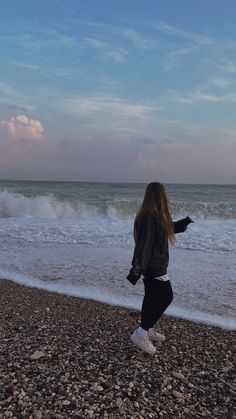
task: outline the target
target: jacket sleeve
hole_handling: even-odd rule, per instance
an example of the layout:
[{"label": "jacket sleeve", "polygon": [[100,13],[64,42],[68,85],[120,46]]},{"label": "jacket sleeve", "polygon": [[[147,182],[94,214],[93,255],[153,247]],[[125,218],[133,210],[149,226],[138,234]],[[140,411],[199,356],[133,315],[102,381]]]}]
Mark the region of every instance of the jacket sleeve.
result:
[{"label": "jacket sleeve", "polygon": [[179,220],[175,222],[173,222],[174,230],[174,232],[175,234],[184,232],[187,228],[188,224],[189,224],[188,217],[185,218],[180,220]]},{"label": "jacket sleeve", "polygon": [[141,272],[144,272],[147,267],[152,254],[154,241],[155,231],[155,219],[153,214],[147,213],[142,218],[138,234],[138,236],[134,251],[134,255],[132,265],[139,268]]}]

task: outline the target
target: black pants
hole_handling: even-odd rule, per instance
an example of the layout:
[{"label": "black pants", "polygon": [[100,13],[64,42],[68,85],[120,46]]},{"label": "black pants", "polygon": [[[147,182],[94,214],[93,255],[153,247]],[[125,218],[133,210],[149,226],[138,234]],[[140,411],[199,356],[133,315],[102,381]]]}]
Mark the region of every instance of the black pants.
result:
[{"label": "black pants", "polygon": [[161,281],[156,279],[152,277],[145,277],[143,278],[145,290],[145,295],[143,301],[141,313],[141,327],[146,330],[153,327],[158,320],[162,315],[167,308],[171,303],[173,299],[173,294],[171,285],[170,281]]}]

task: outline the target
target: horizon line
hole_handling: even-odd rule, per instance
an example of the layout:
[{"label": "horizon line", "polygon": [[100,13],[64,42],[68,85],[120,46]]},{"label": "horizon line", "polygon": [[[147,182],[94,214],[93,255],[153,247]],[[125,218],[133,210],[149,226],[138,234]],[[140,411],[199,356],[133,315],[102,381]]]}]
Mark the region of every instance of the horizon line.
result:
[{"label": "horizon line", "polygon": [[[118,181],[112,180],[108,181],[96,180],[69,180],[41,179],[2,179],[1,177],[0,182],[38,182],[65,183],[105,183],[109,184],[113,183],[120,184],[141,184],[145,185],[155,180],[146,181],[142,182],[136,181]],[[162,181],[160,182],[166,185],[195,185],[222,186],[236,186],[236,183],[215,183],[209,182],[211,183],[203,182],[166,182]]]}]

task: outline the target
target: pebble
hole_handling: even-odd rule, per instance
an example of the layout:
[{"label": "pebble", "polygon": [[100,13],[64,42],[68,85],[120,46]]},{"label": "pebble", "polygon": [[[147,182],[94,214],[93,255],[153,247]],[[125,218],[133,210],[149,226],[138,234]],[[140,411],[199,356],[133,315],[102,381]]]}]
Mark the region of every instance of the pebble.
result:
[{"label": "pebble", "polygon": [[39,410],[35,412],[33,417],[35,418],[33,419],[42,419],[43,417],[43,415],[41,411]]},{"label": "pebble", "polygon": [[180,379],[184,379],[185,378],[183,374],[181,374],[183,373],[173,372],[173,376],[176,378]]},{"label": "pebble", "polygon": [[60,382],[64,384],[68,382],[68,378],[65,376],[61,376],[60,378]]},{"label": "pebble", "polygon": [[183,397],[183,393],[179,392],[180,391],[173,390],[172,393],[175,398],[182,398]]},{"label": "pebble", "polygon": [[13,417],[13,413],[10,411],[5,411],[4,414],[5,419],[6,418],[10,418]]},{"label": "pebble", "polygon": [[93,418],[94,412],[93,410],[92,410],[86,410],[86,413],[85,411],[86,415],[89,415],[87,416],[91,418],[92,416]]},{"label": "pebble", "polygon": [[119,398],[121,397],[117,398],[116,403],[119,408],[122,406],[123,402],[121,398]]},{"label": "pebble", "polygon": [[182,381],[183,383],[187,384],[188,381],[187,380],[182,373],[177,372],[173,372],[173,376],[178,379]]},{"label": "pebble", "polygon": [[31,360],[37,360],[45,356],[45,355],[42,351],[36,350],[30,357]]},{"label": "pebble", "polygon": [[71,403],[71,401],[67,400],[63,400],[62,404],[64,405],[62,406],[69,406]]}]

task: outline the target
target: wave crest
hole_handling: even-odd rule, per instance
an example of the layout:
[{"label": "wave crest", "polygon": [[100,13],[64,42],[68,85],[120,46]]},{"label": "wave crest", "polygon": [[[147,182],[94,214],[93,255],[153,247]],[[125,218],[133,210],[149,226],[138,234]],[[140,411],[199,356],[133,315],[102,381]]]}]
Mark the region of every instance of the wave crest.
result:
[{"label": "wave crest", "polygon": [[123,218],[129,216],[134,216],[135,210],[134,205],[130,207],[130,203],[126,201],[112,202],[89,203],[83,202],[79,200],[72,202],[59,200],[52,194],[39,196],[29,197],[4,190],[5,191],[0,192],[0,218],[27,218],[52,219],[62,219],[99,218],[103,217],[112,218]]},{"label": "wave crest", "polygon": [[[98,197],[94,198],[90,196],[86,199],[82,200],[74,196],[70,198],[58,199],[55,194],[51,193],[46,195],[28,196],[18,193],[11,192],[6,190],[0,192],[0,218],[21,218],[56,219],[74,219],[105,218],[118,219],[131,218],[133,219],[140,205],[140,201],[130,198],[117,197],[113,199],[109,197],[98,199]],[[195,220],[204,219],[229,219],[236,220],[236,208],[229,202],[190,202],[178,202],[174,205],[173,218],[175,220],[184,217],[188,215]]]}]

